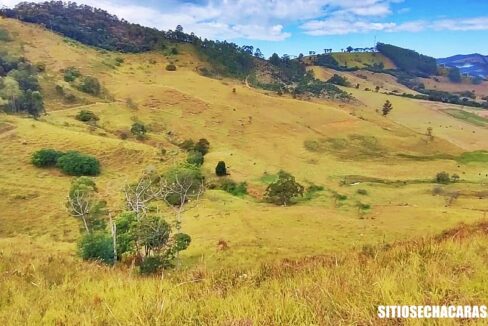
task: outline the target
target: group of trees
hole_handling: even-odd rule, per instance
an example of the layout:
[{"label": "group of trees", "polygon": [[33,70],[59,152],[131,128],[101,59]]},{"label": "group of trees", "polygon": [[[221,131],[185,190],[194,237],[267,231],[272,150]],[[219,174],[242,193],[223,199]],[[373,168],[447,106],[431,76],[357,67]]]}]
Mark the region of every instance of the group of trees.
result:
[{"label": "group of trees", "polygon": [[42,149],[32,154],[31,160],[32,164],[40,168],[59,167],[65,174],[75,176],[95,176],[100,174],[100,162],[95,157],[74,151],[69,151],[65,153],[52,149]]},{"label": "group of trees", "polygon": [[24,58],[12,56],[3,51],[0,55],[0,108],[7,112],[14,113],[26,113],[32,116],[37,117],[41,115],[44,111],[43,97],[40,91],[40,86],[38,80],[38,73],[44,69],[42,65],[33,65]]},{"label": "group of trees", "polygon": [[[190,165],[184,165],[173,168],[164,174],[159,174],[153,170],[146,170],[136,183],[127,184],[124,189],[125,205],[124,211],[113,220],[105,202],[100,198],[94,181],[89,178],[83,177],[74,180],[68,194],[66,205],[71,215],[82,222],[82,236],[79,243],[79,251],[82,258],[88,260],[98,260],[110,264],[124,259],[131,260],[139,267],[139,271],[143,274],[153,273],[161,269],[173,266],[178,253],[188,248],[191,242],[191,236],[181,232],[183,213],[194,205],[204,190],[203,178],[198,168]],[[175,215],[173,221],[168,222],[164,217],[153,209],[159,203],[163,203],[174,211]]]},{"label": "group of trees", "polygon": [[431,76],[437,74],[437,63],[435,59],[431,57],[420,54],[412,50],[406,49],[392,45],[381,43],[377,43],[377,50],[384,55],[393,61],[397,67],[407,73],[417,76]]},{"label": "group of trees", "polygon": [[204,161],[204,156],[208,153],[210,148],[210,144],[208,140],[203,138],[195,142],[190,139],[188,139],[179,144],[179,147],[187,151],[187,163],[199,166],[203,165]]},{"label": "group of trees", "polygon": [[286,83],[294,82],[298,82],[302,79],[306,72],[306,68],[304,63],[299,60],[295,60],[291,59],[289,55],[283,55],[281,58],[278,54],[274,53],[269,59],[268,62],[272,65],[278,68],[279,74],[279,78]]},{"label": "group of trees", "polygon": [[95,96],[99,96],[102,91],[102,87],[100,83],[97,78],[90,76],[83,76],[77,68],[73,67],[69,67],[64,70],[64,81],[71,83],[79,90],[85,93]]}]

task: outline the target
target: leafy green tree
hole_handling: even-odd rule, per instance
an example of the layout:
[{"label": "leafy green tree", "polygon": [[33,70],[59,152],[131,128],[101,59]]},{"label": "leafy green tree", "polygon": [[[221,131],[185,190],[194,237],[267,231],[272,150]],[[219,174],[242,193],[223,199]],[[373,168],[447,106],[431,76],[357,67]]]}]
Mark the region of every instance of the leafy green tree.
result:
[{"label": "leafy green tree", "polygon": [[67,82],[72,82],[76,80],[77,78],[81,76],[81,74],[79,70],[77,68],[73,67],[69,67],[64,70],[64,80]]},{"label": "leafy green tree", "polygon": [[350,86],[350,84],[346,77],[341,76],[337,74],[335,74],[326,82],[331,83],[337,85],[348,87]]},{"label": "leafy green tree", "polygon": [[290,203],[292,199],[299,196],[303,196],[304,190],[303,186],[296,182],[295,177],[288,173],[284,171],[280,171],[278,174],[278,180],[268,186],[265,193],[265,197],[269,202],[281,205],[286,206]]},{"label": "leafy green tree", "polygon": [[84,154],[74,151],[70,151],[58,158],[57,162],[57,166],[65,173],[69,175],[76,176],[95,176],[100,174],[100,163],[95,157]]},{"label": "leafy green tree", "polygon": [[219,161],[215,169],[215,172],[217,176],[222,177],[227,175],[228,174],[227,171],[226,163],[223,161]]},{"label": "leafy green tree", "polygon": [[393,110],[393,107],[390,101],[388,99],[383,106],[382,111],[383,116],[387,117],[386,116]]},{"label": "leafy green tree", "polygon": [[53,149],[41,149],[33,154],[31,160],[32,164],[36,166],[37,167],[43,168],[48,167],[52,167],[56,166],[58,160],[64,153],[57,151]]}]

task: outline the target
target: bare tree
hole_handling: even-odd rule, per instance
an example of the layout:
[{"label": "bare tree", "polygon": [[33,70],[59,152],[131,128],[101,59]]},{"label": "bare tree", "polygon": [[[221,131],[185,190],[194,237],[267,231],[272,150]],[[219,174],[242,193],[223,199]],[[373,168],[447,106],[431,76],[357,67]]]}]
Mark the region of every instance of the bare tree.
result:
[{"label": "bare tree", "polygon": [[67,199],[67,207],[71,215],[77,218],[79,218],[83,221],[84,227],[87,233],[90,233],[89,223],[89,219],[90,215],[93,210],[95,203],[90,193],[78,189],[71,192],[70,193]]},{"label": "bare tree", "polygon": [[164,194],[163,199],[167,204],[168,206],[172,208],[175,214],[175,226],[178,232],[181,230],[182,218],[183,214],[190,209],[196,207],[200,197],[203,193],[205,189],[203,181],[190,173],[181,173],[175,172],[173,180],[169,181],[165,179]]},{"label": "bare tree", "polygon": [[136,213],[138,220],[147,213],[148,204],[152,201],[164,197],[164,193],[166,188],[164,180],[153,172],[147,170],[138,181],[137,183],[124,186],[124,192],[127,209]]}]

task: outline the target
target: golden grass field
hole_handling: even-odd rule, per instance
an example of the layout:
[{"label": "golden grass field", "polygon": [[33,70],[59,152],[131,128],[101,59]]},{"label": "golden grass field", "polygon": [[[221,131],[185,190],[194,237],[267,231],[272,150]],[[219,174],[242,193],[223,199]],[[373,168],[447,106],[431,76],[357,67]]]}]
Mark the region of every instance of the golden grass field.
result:
[{"label": "golden grass field", "polygon": [[[168,56],[159,53],[117,54],[88,48],[32,25],[1,19],[0,26],[10,31],[15,41],[2,45],[34,62],[45,62],[47,69],[41,79],[48,114],[37,120],[0,113],[0,323],[5,324],[144,324],[247,325],[376,324],[374,305],[381,303],[475,303],[486,298],[486,227],[471,229],[465,239],[434,241],[430,237],[463,222],[470,224],[484,218],[488,207],[486,196],[488,173],[486,162],[456,160],[462,153],[488,149],[488,129],[445,113],[451,107],[373,92],[344,87],[358,100],[348,104],[320,100],[300,101],[249,88],[240,81],[208,79],[194,71],[202,63],[189,46],[179,46],[180,55]],[[193,237],[192,246],[182,254],[179,268],[156,278],[144,278],[122,266],[109,268],[81,261],[75,254],[80,225],[63,208],[71,179],[56,170],[39,170],[30,164],[30,154],[41,148],[82,151],[100,158],[103,172],[96,180],[100,192],[114,213],[122,210],[122,188],[150,165],[161,171],[185,159],[184,153],[173,144],[188,138],[207,138],[212,146],[202,169],[211,179],[216,163],[224,159],[234,180],[248,182],[251,195],[241,198],[216,190],[208,190],[198,207],[185,214],[182,229]],[[275,207],[259,199],[266,186],[263,176],[276,174],[281,168],[291,173],[304,185],[316,184],[327,188],[312,199],[289,207]],[[72,66],[101,80],[108,96],[98,99],[79,93],[80,103],[67,105],[55,94],[54,86],[64,79],[60,70]],[[461,191],[461,197],[447,208],[443,196],[432,196],[433,177],[440,171],[460,174],[462,181],[445,187],[449,191]],[[134,121],[144,122],[150,129],[148,140],[120,139],[120,132],[129,130]],[[370,73],[366,82],[386,90],[404,87],[385,77]],[[73,119],[80,109],[89,109],[101,117],[95,128]],[[417,238],[371,257],[360,251],[365,246],[378,247]],[[395,108],[387,119],[376,112],[388,98]],[[364,216],[358,214],[356,204],[361,201],[373,207]],[[348,199],[337,207],[332,192],[348,195]],[[229,243],[228,251],[216,250],[219,239]],[[170,73],[164,69],[167,63],[174,62],[178,70]],[[117,56],[125,59],[120,68],[111,64]],[[425,136],[428,127],[433,127],[434,139]],[[356,194],[359,188],[369,191],[367,197]],[[318,150],[306,149],[309,143],[319,144]],[[343,143],[343,147],[325,147],[327,143]],[[137,109],[127,106],[128,98],[137,104]],[[357,180],[357,183],[341,185],[343,180]],[[292,259],[288,266],[282,259]]]}]

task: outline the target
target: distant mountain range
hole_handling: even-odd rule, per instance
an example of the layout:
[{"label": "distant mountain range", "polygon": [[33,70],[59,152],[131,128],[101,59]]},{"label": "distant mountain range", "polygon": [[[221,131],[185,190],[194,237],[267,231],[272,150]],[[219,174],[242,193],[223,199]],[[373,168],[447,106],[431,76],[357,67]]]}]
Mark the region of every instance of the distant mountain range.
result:
[{"label": "distant mountain range", "polygon": [[462,73],[466,73],[473,76],[478,76],[486,78],[488,77],[488,56],[480,55],[482,54],[475,54],[461,55],[457,55],[446,58],[437,59],[437,64],[443,64],[448,67],[458,67]]}]

